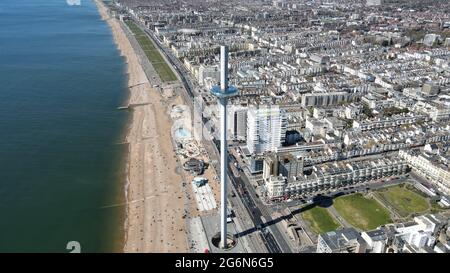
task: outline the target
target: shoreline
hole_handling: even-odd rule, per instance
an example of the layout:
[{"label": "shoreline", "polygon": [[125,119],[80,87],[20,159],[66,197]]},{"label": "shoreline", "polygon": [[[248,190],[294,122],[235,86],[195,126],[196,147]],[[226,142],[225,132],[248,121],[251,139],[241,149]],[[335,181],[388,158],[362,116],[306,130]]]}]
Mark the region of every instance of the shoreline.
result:
[{"label": "shoreline", "polygon": [[[127,241],[127,230],[129,214],[128,203],[128,190],[130,182],[129,179],[130,150],[130,149],[128,146],[124,161],[125,166],[125,170],[124,175],[125,183],[123,184],[125,207],[124,212],[125,214],[123,226],[123,232],[122,239],[120,243],[119,251],[124,253],[124,246]],[[113,27],[109,21],[111,19],[108,14],[107,9],[104,4],[101,0],[94,0],[94,2],[100,15],[102,20],[106,22],[111,31],[116,48],[120,51],[120,55],[124,60],[125,64],[125,72],[127,76],[127,86],[129,86],[131,81],[130,76],[130,71],[128,59],[128,56],[126,56],[121,48],[116,36],[117,35]],[[127,143],[128,136],[131,129],[131,125],[133,124],[133,113],[131,113],[125,126],[125,130],[122,134],[123,143]],[[129,87],[127,87],[128,93],[127,98],[123,101],[124,105],[128,105],[130,101],[131,97],[131,91]]]},{"label": "shoreline", "polygon": [[125,194],[125,211],[123,252],[187,252],[188,248],[186,237],[184,214],[184,203],[181,197],[183,193],[182,184],[183,180],[181,175],[177,173],[177,162],[171,137],[171,129],[172,121],[167,113],[169,105],[157,90],[153,89],[144,71],[137,52],[134,49],[119,21],[110,17],[107,8],[101,0],[94,0],[102,19],[108,23],[117,47],[127,64],[128,84],[128,97],[127,104],[140,105],[130,108],[131,116],[126,127],[127,131],[125,141],[128,145],[124,188]]}]

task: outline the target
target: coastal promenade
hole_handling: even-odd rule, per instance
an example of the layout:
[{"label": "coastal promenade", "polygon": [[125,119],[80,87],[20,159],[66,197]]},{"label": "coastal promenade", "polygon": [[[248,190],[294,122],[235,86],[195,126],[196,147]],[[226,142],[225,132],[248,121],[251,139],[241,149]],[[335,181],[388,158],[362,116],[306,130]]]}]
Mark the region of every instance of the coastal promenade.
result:
[{"label": "coastal promenade", "polygon": [[96,1],[102,19],[108,22],[119,50],[126,59],[128,67],[130,93],[129,104],[132,111],[132,120],[129,126],[128,133],[126,140],[129,146],[127,183],[126,187],[127,213],[124,252],[187,252],[187,246],[184,214],[185,210],[182,184],[183,178],[177,171],[178,164],[171,139],[171,130],[172,122],[168,114],[169,102],[152,86],[160,81],[157,73],[148,78],[142,67],[141,62],[149,60],[141,60],[136,53],[121,23],[109,15],[107,8],[102,1]]}]

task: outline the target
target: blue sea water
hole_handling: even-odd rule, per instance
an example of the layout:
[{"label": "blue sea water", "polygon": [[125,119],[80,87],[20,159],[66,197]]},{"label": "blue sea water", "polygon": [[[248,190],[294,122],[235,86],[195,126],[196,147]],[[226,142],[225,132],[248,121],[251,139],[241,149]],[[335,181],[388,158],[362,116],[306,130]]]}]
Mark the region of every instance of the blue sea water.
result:
[{"label": "blue sea water", "polygon": [[82,252],[120,251],[123,241],[124,206],[113,206],[124,202],[123,186],[125,178],[125,159],[127,147],[118,143],[122,141],[128,118],[127,112],[115,109],[127,99],[127,85],[126,64],[115,46],[110,28],[101,18],[94,3],[89,0],[82,0],[79,6],[69,6],[65,0],[0,0],[0,252],[68,252],[65,245],[70,241],[79,241]]}]

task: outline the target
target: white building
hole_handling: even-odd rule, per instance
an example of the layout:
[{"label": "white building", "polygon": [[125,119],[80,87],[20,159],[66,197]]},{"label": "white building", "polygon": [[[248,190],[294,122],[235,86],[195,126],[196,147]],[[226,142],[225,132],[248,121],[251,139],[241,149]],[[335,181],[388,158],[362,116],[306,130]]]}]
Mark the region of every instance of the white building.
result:
[{"label": "white building", "polygon": [[364,253],[366,249],[366,243],[360,235],[358,231],[353,228],[347,228],[339,230],[332,231],[318,235],[318,240],[316,253]]},{"label": "white building", "polygon": [[363,108],[361,105],[355,104],[351,104],[345,107],[345,118],[349,119],[353,119],[362,113]]},{"label": "white building", "polygon": [[345,92],[330,92],[322,93],[316,92],[318,93],[313,93],[303,94],[301,98],[301,102],[302,106],[306,107],[311,106],[324,106],[337,105],[343,102],[347,102],[351,100],[353,96],[352,94]]},{"label": "white building", "polygon": [[247,117],[247,147],[251,153],[259,154],[268,151],[274,151],[278,148],[281,147],[285,140],[285,136],[287,127],[287,119],[285,113],[285,111],[276,106],[273,107],[261,106],[257,108],[253,106],[248,108]]},{"label": "white building", "polygon": [[370,120],[353,120],[353,128],[363,131],[368,130],[379,129],[383,128],[398,127],[398,126],[412,124],[428,120],[425,116],[421,115],[416,115],[408,114],[402,115],[400,114],[395,116],[389,117],[377,118]]},{"label": "white building", "polygon": [[378,6],[383,4],[383,1],[381,0],[367,0],[366,2],[367,6]]},{"label": "white building", "polygon": [[402,150],[398,153],[400,157],[406,160],[407,164],[415,171],[419,174],[430,180],[432,182],[442,191],[446,194],[450,194],[450,170],[445,166],[441,165],[436,162],[432,160],[432,156],[425,154],[414,154],[410,152]]},{"label": "white building", "polygon": [[330,124],[325,121],[325,119],[322,119],[308,118],[305,123],[305,128],[309,129],[313,135],[319,135],[323,136],[327,133],[331,131],[331,127]]},{"label": "white building", "polygon": [[220,73],[218,65],[210,66],[206,66],[202,64],[203,65],[200,65],[198,73],[198,81],[201,86],[202,86],[205,84],[205,80],[208,78],[212,79],[212,81],[216,83],[219,81],[220,77]]},{"label": "white building", "polygon": [[286,178],[282,176],[270,176],[266,181],[266,187],[268,196],[283,196],[286,183]]},{"label": "white building", "polygon": [[313,166],[314,172],[308,176],[300,176],[288,181],[284,179],[270,177],[264,180],[268,198],[273,200],[288,197],[292,198],[332,188],[338,188],[347,185],[351,185],[392,176],[403,175],[407,170],[407,165],[405,160],[394,157],[386,157],[373,160],[367,160],[332,163],[327,163]]},{"label": "white building", "polygon": [[435,106],[431,108],[429,114],[430,118],[434,121],[440,121],[449,120],[450,118],[450,107],[439,106]]},{"label": "white building", "polygon": [[441,39],[441,37],[440,35],[429,33],[431,34],[426,34],[423,39],[423,44],[430,47],[434,45],[436,42],[436,41]]},{"label": "white building", "polygon": [[366,232],[362,232],[361,236],[366,242],[367,243],[366,252],[375,253],[384,253],[386,248],[387,238],[387,236],[383,229],[377,229],[370,231]]},{"label": "white building", "polygon": [[399,226],[396,229],[397,234],[395,235],[400,237],[409,245],[419,249],[423,248],[426,246],[430,247],[434,246],[436,240],[435,236],[438,229],[439,221],[434,215],[424,215],[420,216],[414,217],[414,223],[410,223]]}]

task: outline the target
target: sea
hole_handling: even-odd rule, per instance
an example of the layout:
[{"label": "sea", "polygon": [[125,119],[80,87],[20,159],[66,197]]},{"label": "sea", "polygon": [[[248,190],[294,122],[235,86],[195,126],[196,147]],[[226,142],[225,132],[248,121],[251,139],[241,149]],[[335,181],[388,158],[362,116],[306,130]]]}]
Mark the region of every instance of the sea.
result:
[{"label": "sea", "polygon": [[90,0],[0,0],[0,252],[120,252],[123,246],[125,213],[124,192],[126,173],[126,160],[128,147],[123,143],[129,119],[129,112],[117,110],[128,99],[126,63],[115,45],[110,27],[101,18],[94,2]]}]

